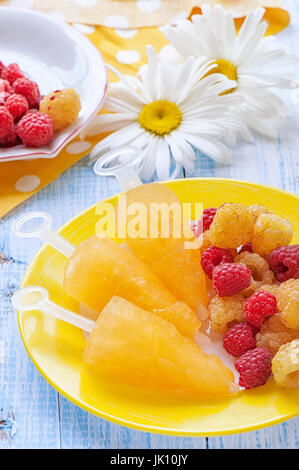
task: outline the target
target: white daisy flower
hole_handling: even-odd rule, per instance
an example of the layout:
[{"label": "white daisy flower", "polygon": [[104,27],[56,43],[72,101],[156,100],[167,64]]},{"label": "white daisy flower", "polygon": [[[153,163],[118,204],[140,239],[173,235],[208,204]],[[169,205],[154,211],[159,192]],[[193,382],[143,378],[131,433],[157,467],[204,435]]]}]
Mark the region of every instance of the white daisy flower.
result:
[{"label": "white daisy flower", "polygon": [[221,140],[226,132],[245,132],[246,126],[236,118],[232,110],[235,105],[240,104],[240,97],[233,94],[223,94],[236,86],[236,82],[228,79],[221,74],[209,74],[216,64],[207,63],[203,65],[202,60],[190,57],[182,64],[174,65],[158,57],[152,46],[147,46],[148,62],[147,67],[143,69],[142,77],[125,76],[114,69],[121,81],[109,85],[108,95],[103,108],[111,113],[97,115],[87,129],[84,135],[95,135],[101,132],[114,132],[97,144],[91,153],[91,159],[106,151],[114,149],[122,145],[134,145],[142,150],[139,169],[142,178],[150,180],[156,171],[158,179],[169,179],[172,156],[177,168],[183,167],[188,170],[192,170],[195,157],[193,146],[216,161],[222,163],[229,163],[231,159],[231,152]]},{"label": "white daisy flower", "polygon": [[236,31],[232,12],[224,10],[219,4],[213,8],[202,6],[202,15],[194,15],[191,21],[184,19],[180,20],[176,26],[166,25],[161,30],[180,55],[185,58],[189,56],[204,57],[209,61],[214,61],[217,66],[213,72],[221,73],[237,83],[236,87],[231,89],[232,94],[241,95],[244,99],[238,110],[239,115],[250,127],[263,134],[274,137],[278,126],[287,113],[286,107],[281,99],[269,89],[273,88],[296,88],[296,82],[285,70],[285,66],[298,61],[295,57],[287,55],[275,37],[264,37],[268,24],[262,20],[265,10],[261,8],[251,11],[246,18],[239,32]]}]

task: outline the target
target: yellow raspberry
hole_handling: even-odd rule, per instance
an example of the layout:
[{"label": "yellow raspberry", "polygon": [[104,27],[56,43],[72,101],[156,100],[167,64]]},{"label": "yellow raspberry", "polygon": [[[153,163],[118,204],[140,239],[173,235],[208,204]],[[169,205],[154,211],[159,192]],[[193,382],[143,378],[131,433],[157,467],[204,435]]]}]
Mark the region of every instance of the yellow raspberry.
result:
[{"label": "yellow raspberry", "polygon": [[234,258],[234,262],[243,264],[247,266],[250,270],[252,274],[252,280],[250,286],[246,289],[242,291],[242,295],[246,297],[250,296],[264,284],[272,284],[275,278],[274,273],[270,270],[268,262],[266,260],[256,253],[242,252]]},{"label": "yellow raspberry", "polygon": [[199,240],[200,250],[202,254],[207,248],[209,248],[212,244],[212,243],[210,239],[210,232],[211,231],[207,230],[206,231],[202,233],[198,239]]},{"label": "yellow raspberry", "polygon": [[277,295],[277,291],[279,287],[279,285],[277,284],[264,284],[260,286],[258,290],[262,290],[263,291],[268,292],[276,296]]},{"label": "yellow raspberry", "polygon": [[289,221],[274,214],[261,214],[258,218],[254,227],[254,233],[251,241],[253,252],[255,252],[266,258],[273,249],[290,244],[293,234],[293,229]]},{"label": "yellow raspberry", "polygon": [[79,113],[81,109],[81,102],[80,97],[77,92],[73,89],[62,89],[49,94],[45,96],[42,100],[40,104],[40,111],[51,116],[54,122],[54,130],[58,131],[62,130],[76,121],[78,117]]},{"label": "yellow raspberry", "polygon": [[248,207],[250,211],[253,216],[254,220],[254,224],[255,224],[259,216],[259,215],[267,213],[268,214],[273,214],[273,212],[266,207],[265,206],[257,205],[252,205]]},{"label": "yellow raspberry", "polygon": [[208,306],[208,309],[211,321],[211,329],[224,334],[227,330],[230,322],[237,321],[241,321],[243,317],[243,311],[244,299],[242,295],[238,294],[233,296],[224,298],[217,295],[212,298]]},{"label": "yellow raspberry", "polygon": [[274,315],[274,316],[265,321],[260,330],[256,336],[257,346],[267,348],[274,355],[282,345],[287,343],[295,339],[299,339],[299,330],[294,330],[287,327],[282,321],[279,315]]},{"label": "yellow raspberry", "polygon": [[234,204],[230,203],[224,205],[218,209],[209,230],[210,234],[209,237],[213,245],[218,247],[227,249],[234,248],[238,248],[239,246],[247,244],[252,238],[254,228],[253,217],[248,207],[241,204]]},{"label": "yellow raspberry", "polygon": [[277,293],[277,301],[278,311],[281,318],[285,325],[293,329],[299,328],[299,279],[291,279],[286,281],[279,286]]},{"label": "yellow raspberry", "polygon": [[274,379],[276,383],[282,387],[291,389],[299,388],[299,339],[296,339],[282,346],[281,346],[272,361],[272,370]]}]

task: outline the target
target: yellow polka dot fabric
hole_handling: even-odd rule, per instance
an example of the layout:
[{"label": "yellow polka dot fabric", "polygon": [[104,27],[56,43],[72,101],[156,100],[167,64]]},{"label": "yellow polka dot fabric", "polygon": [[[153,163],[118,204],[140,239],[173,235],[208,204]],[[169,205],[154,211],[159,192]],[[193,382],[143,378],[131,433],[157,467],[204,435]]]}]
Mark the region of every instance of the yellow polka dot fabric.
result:
[{"label": "yellow polka dot fabric", "polygon": [[[135,74],[142,64],[146,63],[146,44],[152,44],[158,53],[168,43],[158,28],[149,25],[166,23],[180,17],[189,15],[192,7],[200,2],[186,0],[58,0],[12,0],[6,1],[1,0],[0,5],[8,5],[12,7],[33,8],[43,11],[58,19],[72,22],[73,26],[85,34],[92,41],[102,54],[104,61],[112,65],[125,74]],[[58,177],[61,173],[74,164],[88,153],[96,143],[106,135],[101,134],[93,137],[87,137],[82,142],[79,137],[65,147],[55,159],[41,159],[0,163],[0,218],[23,201]],[[278,6],[278,1],[256,0],[222,0],[222,4],[230,8],[233,4],[236,11],[243,14],[246,4],[256,7],[261,4],[274,5]],[[109,81],[118,80],[113,73],[109,71]],[[204,0],[206,4],[220,3],[220,0]],[[94,23],[101,25],[107,26],[95,26]]]},{"label": "yellow polka dot fabric", "polygon": [[148,26],[156,26],[170,22],[175,18],[188,15],[193,7],[199,7],[203,4],[222,4],[224,7],[233,11],[237,17],[246,15],[249,10],[257,7],[262,6],[270,10],[283,10],[282,1],[278,0],[163,0],[0,0],[0,5],[8,5],[13,7],[32,8],[62,18],[67,22],[116,27],[127,28],[132,28]]}]

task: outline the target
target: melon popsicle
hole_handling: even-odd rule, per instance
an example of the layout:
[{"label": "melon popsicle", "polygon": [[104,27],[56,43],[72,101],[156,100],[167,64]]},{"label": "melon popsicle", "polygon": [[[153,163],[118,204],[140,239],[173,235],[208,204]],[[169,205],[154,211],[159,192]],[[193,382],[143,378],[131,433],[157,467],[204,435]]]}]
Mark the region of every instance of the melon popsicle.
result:
[{"label": "melon popsicle", "polygon": [[169,218],[169,225],[172,225],[174,217],[171,210],[167,215],[161,212],[157,234],[155,238],[151,238],[149,222],[150,214],[150,208],[152,204],[167,204],[170,208],[173,203],[181,205],[179,200],[173,191],[164,184],[156,183],[150,183],[145,185],[136,187],[126,192],[126,199],[127,213],[130,206],[135,203],[143,204],[147,210],[147,237],[131,237],[127,232],[124,238],[126,243],[129,248],[141,261],[149,266],[149,267],[169,290],[179,299],[187,303],[191,309],[201,315],[205,316],[205,309],[201,308],[207,306],[208,298],[206,284],[206,278],[201,266],[201,254],[199,248],[195,249],[189,249],[185,248],[185,241],[190,241],[195,239],[189,224],[184,217],[181,217],[181,229],[182,235],[178,238],[174,237],[170,230],[170,237],[166,238],[161,236],[162,232],[163,217]]},{"label": "melon popsicle", "polygon": [[89,370],[113,380],[129,383],[159,393],[168,393],[194,397],[222,397],[234,393],[237,389],[232,371],[226,367],[217,356],[205,354],[197,344],[181,334],[171,323],[119,297],[113,297],[100,314],[89,338],[84,352],[83,359]]},{"label": "melon popsicle", "polygon": [[65,269],[63,286],[67,294],[98,312],[100,312],[113,296],[120,296],[147,310],[153,312],[174,324],[182,334],[194,338],[201,325],[199,318],[184,302],[178,300],[151,271],[148,267],[135,257],[131,252],[117,244],[111,239],[94,236],[79,244],[71,256]]},{"label": "melon popsicle", "polygon": [[[38,237],[69,259],[64,271],[64,278],[63,283],[65,291],[76,300],[89,306],[93,311],[85,314],[88,318],[96,319],[103,307],[113,296],[118,295],[172,322],[182,333],[194,339],[201,325],[200,319],[184,302],[178,301],[174,295],[168,291],[158,278],[152,273],[148,267],[137,259],[133,254],[110,239],[94,236],[80,243],[77,247],[51,229],[52,220],[49,214],[39,211],[34,211],[23,215],[14,221],[12,228],[15,235],[22,238]],[[37,219],[42,219],[42,223],[31,230],[24,230],[24,224]]]}]

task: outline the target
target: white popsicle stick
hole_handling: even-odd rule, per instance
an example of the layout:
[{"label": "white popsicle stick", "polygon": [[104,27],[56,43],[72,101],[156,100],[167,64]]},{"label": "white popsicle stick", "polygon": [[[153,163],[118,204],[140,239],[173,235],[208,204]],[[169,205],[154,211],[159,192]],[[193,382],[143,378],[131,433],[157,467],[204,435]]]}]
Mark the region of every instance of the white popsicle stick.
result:
[{"label": "white popsicle stick", "polygon": [[[39,310],[45,313],[47,313],[55,317],[83,330],[89,333],[94,329],[95,322],[69,310],[60,306],[49,300],[49,296],[48,292],[45,288],[38,286],[31,286],[19,290],[12,296],[12,304],[16,309],[24,311]],[[35,294],[36,299],[30,303],[25,303],[25,297]]]},{"label": "white popsicle stick", "polygon": [[[98,147],[102,144],[97,144],[90,153],[91,162],[97,160],[94,166],[94,171],[97,175],[106,176],[114,176],[118,181],[123,190],[126,191],[142,184],[142,183],[138,175],[138,170],[141,163],[141,149],[131,146],[121,146],[107,153],[102,154],[102,150],[98,152]],[[169,179],[174,179],[178,177],[182,166],[177,163],[176,164],[175,168]]]},{"label": "white popsicle stick", "polygon": [[[55,232],[51,229],[52,223],[52,218],[48,213],[39,211],[33,211],[28,213],[21,216],[13,222],[12,229],[13,233],[17,236],[21,238],[27,238],[36,237],[42,239],[43,241],[51,246],[68,258],[70,258],[75,250],[75,246],[67,240]],[[42,223],[37,227],[29,231],[23,231],[22,228],[24,224],[35,219],[43,219]]]},{"label": "white popsicle stick", "polygon": [[106,176],[115,176],[123,190],[126,191],[137,186],[142,185],[142,183],[135,168],[135,166],[142,151],[136,147],[130,146],[121,146],[101,156],[97,150],[97,146],[95,146],[90,155],[92,160],[98,159],[97,160],[94,166],[94,171],[97,175]]}]

